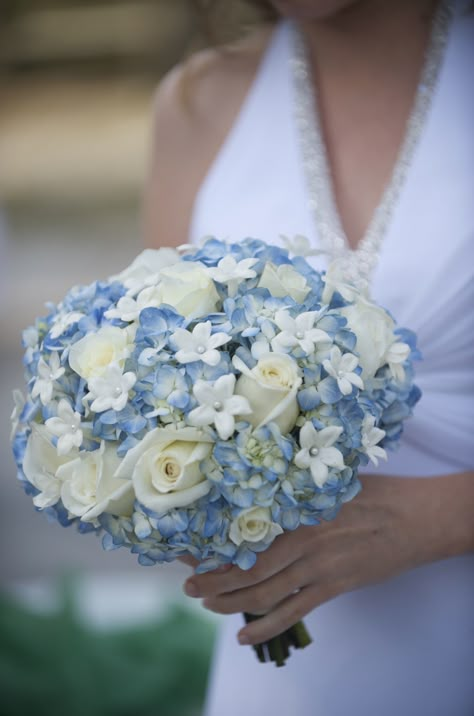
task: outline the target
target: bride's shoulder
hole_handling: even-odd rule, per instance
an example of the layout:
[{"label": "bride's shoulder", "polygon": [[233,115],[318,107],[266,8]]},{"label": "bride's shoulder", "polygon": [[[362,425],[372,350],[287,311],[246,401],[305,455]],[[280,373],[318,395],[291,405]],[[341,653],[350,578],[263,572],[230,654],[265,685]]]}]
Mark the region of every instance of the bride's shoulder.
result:
[{"label": "bride's shoulder", "polygon": [[[151,146],[151,165],[145,196],[145,223],[148,243],[185,243],[195,196],[199,187],[228,133],[251,85],[273,29],[265,25],[233,45],[199,51],[171,70],[160,83],[154,95]],[[158,216],[160,221],[160,238],[156,239]]]},{"label": "bride's shoulder", "polygon": [[192,128],[197,121],[215,128],[217,119],[238,109],[253,79],[272,32],[272,26],[263,26],[233,44],[205,49],[195,53],[171,70],[159,84],[155,94],[154,113],[156,118],[170,118],[174,121],[179,118],[184,125]]},{"label": "bride's shoulder", "polygon": [[[232,45],[202,50],[194,54],[170,71],[163,79],[156,90],[153,105],[153,141],[158,150],[163,143],[168,148],[188,146],[188,141],[194,146],[193,155],[200,154],[204,162],[211,160],[227,134],[237,114],[254,77],[271,32],[266,26],[255,31],[250,35]],[[200,146],[195,145],[198,136]]]}]

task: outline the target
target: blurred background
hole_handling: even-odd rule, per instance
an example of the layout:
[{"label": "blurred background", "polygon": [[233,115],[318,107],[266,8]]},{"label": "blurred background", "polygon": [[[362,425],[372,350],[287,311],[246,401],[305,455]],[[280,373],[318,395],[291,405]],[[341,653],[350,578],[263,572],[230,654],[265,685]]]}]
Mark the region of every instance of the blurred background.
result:
[{"label": "blurred background", "polygon": [[[0,716],[32,713],[137,716],[200,714],[215,623],[181,597],[181,585],[188,570],[178,565],[145,569],[126,551],[103,553],[99,539],[49,524],[34,508],[17,483],[8,439],[13,387],[23,387],[21,330],[42,313],[45,301],[58,301],[70,286],[113,274],[127,265],[141,249],[140,209],[150,141],[150,111],[154,90],[161,76],[174,64],[207,42],[198,14],[191,0],[80,1],[76,0],[0,0],[0,394],[0,550]],[[253,18],[252,10],[243,2],[228,0],[218,28],[219,38],[233,37]]]}]

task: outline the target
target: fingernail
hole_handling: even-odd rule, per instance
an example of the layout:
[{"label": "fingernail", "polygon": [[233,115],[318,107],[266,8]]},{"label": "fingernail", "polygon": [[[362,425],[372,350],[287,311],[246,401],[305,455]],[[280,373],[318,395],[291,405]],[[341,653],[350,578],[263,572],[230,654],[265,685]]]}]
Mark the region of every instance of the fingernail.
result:
[{"label": "fingernail", "polygon": [[198,597],[199,595],[199,591],[196,585],[191,581],[187,581],[184,586],[184,591],[188,597]]},{"label": "fingernail", "polygon": [[238,636],[238,640],[241,645],[248,645],[250,642],[249,638],[246,633],[239,633]]}]

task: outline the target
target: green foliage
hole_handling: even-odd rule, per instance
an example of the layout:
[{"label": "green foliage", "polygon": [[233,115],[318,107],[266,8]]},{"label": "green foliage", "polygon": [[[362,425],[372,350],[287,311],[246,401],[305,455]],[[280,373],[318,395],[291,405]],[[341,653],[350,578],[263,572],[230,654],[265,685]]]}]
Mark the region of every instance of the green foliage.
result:
[{"label": "green foliage", "polygon": [[78,619],[71,603],[65,598],[59,612],[48,615],[39,615],[13,603],[11,599],[0,596],[0,716],[25,716],[29,714],[55,716],[181,716],[195,716],[200,713],[206,686],[214,629],[211,623],[182,608],[173,608],[162,619],[142,626],[112,631],[97,631],[87,627]]}]

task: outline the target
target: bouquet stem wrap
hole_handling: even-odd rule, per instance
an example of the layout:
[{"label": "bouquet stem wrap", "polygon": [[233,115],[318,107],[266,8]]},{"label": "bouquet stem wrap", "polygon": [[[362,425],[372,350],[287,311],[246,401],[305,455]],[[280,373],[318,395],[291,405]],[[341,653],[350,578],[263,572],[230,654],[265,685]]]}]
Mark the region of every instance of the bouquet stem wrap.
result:
[{"label": "bouquet stem wrap", "polygon": [[[269,641],[252,646],[260,663],[273,662],[277,667],[284,666],[290,655],[290,648],[302,649],[312,643],[312,639],[302,621],[300,621],[285,631],[269,640]],[[260,618],[260,616],[244,613],[245,623],[249,623]]]}]

